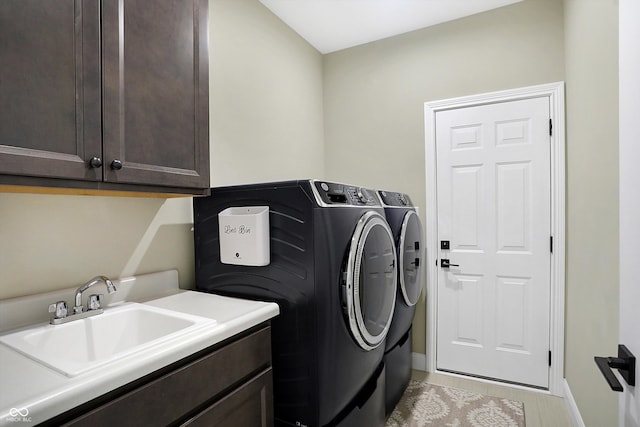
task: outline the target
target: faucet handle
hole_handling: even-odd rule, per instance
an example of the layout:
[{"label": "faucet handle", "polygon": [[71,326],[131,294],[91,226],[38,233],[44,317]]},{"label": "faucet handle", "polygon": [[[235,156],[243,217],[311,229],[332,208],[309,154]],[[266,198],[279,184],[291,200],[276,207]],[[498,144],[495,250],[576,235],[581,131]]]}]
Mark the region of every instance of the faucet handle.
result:
[{"label": "faucet handle", "polygon": [[101,308],[101,303],[103,295],[104,294],[94,294],[90,295],[87,302],[87,306],[88,310],[96,310]]},{"label": "faucet handle", "polygon": [[49,313],[55,313],[53,318],[65,318],[67,315],[68,310],[67,307],[67,303],[64,301],[59,301],[57,302],[49,305],[48,309]]}]

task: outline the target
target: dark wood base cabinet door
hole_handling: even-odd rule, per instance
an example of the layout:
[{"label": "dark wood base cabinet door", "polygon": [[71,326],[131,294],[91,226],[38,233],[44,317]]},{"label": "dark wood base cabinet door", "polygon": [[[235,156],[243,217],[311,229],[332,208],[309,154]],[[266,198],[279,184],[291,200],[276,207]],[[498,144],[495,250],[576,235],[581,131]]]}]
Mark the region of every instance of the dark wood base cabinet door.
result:
[{"label": "dark wood base cabinet door", "polygon": [[209,187],[208,101],[208,0],[102,0],[103,123],[104,175],[105,182],[143,184],[180,187],[205,188]]},{"label": "dark wood base cabinet door", "polygon": [[100,13],[98,0],[0,0],[0,175],[74,179],[86,181],[102,181],[102,168],[89,165],[93,156],[95,166],[102,156],[100,88]]},{"label": "dark wood base cabinet door", "polygon": [[212,426],[221,427],[273,427],[272,370],[270,368],[224,398],[182,425],[192,427],[208,427]]}]

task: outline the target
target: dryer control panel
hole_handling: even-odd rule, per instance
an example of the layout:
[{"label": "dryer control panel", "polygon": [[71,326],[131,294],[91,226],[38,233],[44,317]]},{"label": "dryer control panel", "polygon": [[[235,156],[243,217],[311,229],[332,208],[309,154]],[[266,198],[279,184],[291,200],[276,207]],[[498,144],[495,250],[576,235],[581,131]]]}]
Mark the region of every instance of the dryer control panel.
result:
[{"label": "dryer control panel", "polygon": [[377,198],[374,190],[345,184],[334,183],[323,181],[313,181],[313,187],[318,203],[322,206],[381,206]]},{"label": "dryer control panel", "polygon": [[403,193],[380,190],[379,189],[378,194],[384,206],[412,207],[413,203],[408,195]]}]

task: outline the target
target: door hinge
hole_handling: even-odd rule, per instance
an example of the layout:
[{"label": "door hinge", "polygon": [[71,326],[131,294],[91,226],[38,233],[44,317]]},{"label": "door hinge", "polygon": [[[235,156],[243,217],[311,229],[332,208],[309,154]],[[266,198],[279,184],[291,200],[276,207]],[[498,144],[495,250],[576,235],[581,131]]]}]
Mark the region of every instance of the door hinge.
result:
[{"label": "door hinge", "polygon": [[552,124],[552,120],[550,117],[549,122],[549,136],[552,136],[553,125]]},{"label": "door hinge", "polygon": [[550,350],[548,353],[548,366],[551,367],[552,363],[552,354]]},{"label": "door hinge", "polygon": [[550,252],[553,253],[553,236],[550,236]]}]

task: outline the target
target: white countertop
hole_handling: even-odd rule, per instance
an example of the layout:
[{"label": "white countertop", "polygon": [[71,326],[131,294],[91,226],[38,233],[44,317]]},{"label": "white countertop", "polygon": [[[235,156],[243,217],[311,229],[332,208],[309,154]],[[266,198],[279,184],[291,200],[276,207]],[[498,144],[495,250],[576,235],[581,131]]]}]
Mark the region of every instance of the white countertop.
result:
[{"label": "white countertop", "polygon": [[14,425],[18,422],[38,423],[44,421],[203,349],[220,342],[274,317],[279,313],[278,304],[232,298],[192,291],[183,291],[176,289],[173,295],[147,300],[144,304],[217,320],[211,328],[200,329],[182,337],[179,341],[170,343],[148,350],[145,355],[136,354],[74,377],[68,377],[39,363],[7,346],[0,344],[0,426]]}]

